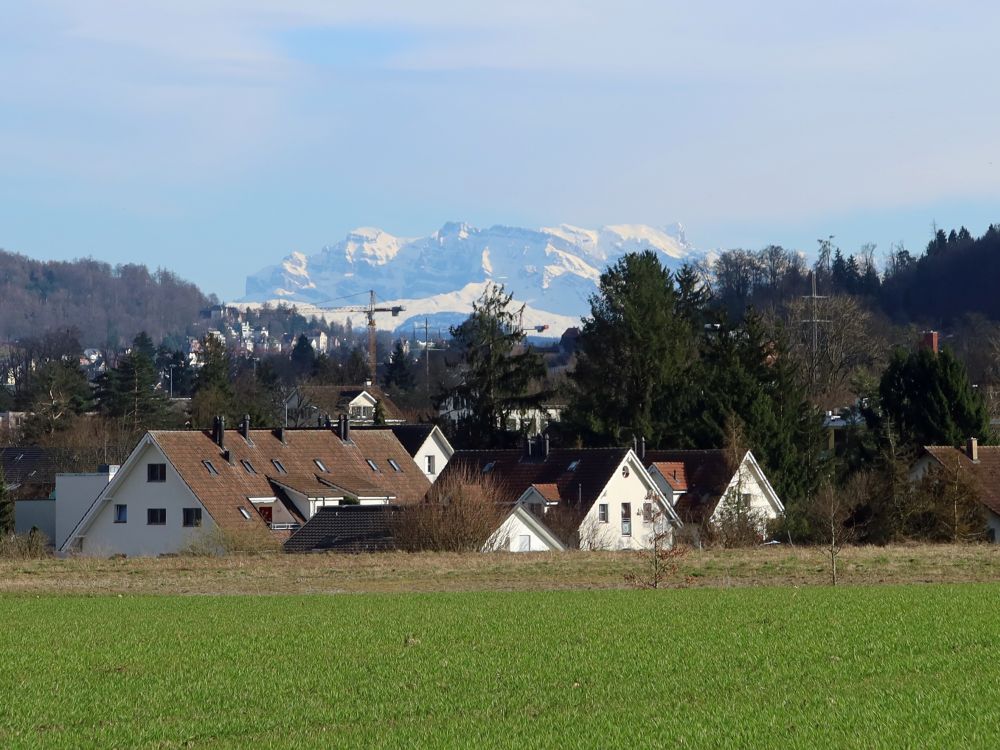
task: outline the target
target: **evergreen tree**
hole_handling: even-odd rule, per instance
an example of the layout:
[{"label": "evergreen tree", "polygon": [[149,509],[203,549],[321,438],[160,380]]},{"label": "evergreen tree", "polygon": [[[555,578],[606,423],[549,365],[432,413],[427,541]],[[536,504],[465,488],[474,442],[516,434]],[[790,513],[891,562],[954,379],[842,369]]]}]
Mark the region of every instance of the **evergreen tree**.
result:
[{"label": "evergreen tree", "polygon": [[460,326],[450,328],[454,346],[462,352],[463,360],[460,383],[446,394],[465,406],[467,414],[460,422],[459,435],[480,448],[508,444],[512,437],[507,430],[508,418],[517,410],[539,406],[548,394],[543,392],[530,393],[532,382],[544,378],[546,371],[541,357],[529,348],[524,348],[525,335],[521,329],[520,320],[523,309],[511,309],[512,295],[505,292],[503,285],[490,285],[473,305],[473,313]]},{"label": "evergreen tree", "polygon": [[354,347],[350,352],[343,367],[343,379],[345,384],[354,385],[361,385],[369,379],[370,372],[368,366],[365,352],[359,347]]},{"label": "evergreen tree", "polygon": [[195,379],[191,408],[192,421],[194,426],[205,428],[210,427],[215,416],[225,416],[230,420],[230,424],[235,424],[240,416],[235,406],[235,396],[232,379],[232,361],[224,343],[213,336],[206,336],[202,341],[202,364]]},{"label": "evergreen tree", "polygon": [[291,362],[294,375],[299,378],[306,378],[312,375],[316,357],[315,351],[306,335],[301,333],[297,339],[291,354]]},{"label": "evergreen tree", "polygon": [[[591,297],[591,316],[585,319],[578,342],[576,368],[570,377],[572,386],[566,418],[568,427],[576,432],[588,443],[617,445],[629,443],[636,437],[644,437],[653,444],[668,444],[679,421],[677,412],[690,383],[695,341],[690,321],[696,311],[689,309],[683,318],[676,310],[678,299],[670,272],[662,266],[655,252],[629,253],[602,274],[598,293]],[[692,302],[688,285],[688,306]]]},{"label": "evergreen tree", "polygon": [[396,344],[388,363],[384,378],[384,386],[388,389],[395,389],[401,391],[408,391],[414,388],[416,380],[412,366],[400,340]]},{"label": "evergreen tree", "polygon": [[0,537],[14,533],[15,527],[15,505],[14,500],[8,488],[2,465],[0,465]]},{"label": "evergreen tree", "polygon": [[702,279],[696,268],[691,263],[686,263],[676,272],[676,302],[675,306],[677,314],[689,322],[693,330],[698,331],[705,323],[707,306],[711,300],[711,294],[709,289]]},{"label": "evergreen tree", "polygon": [[375,404],[373,418],[373,424],[377,426],[382,426],[386,425],[386,418],[384,406],[382,400],[378,400]]},{"label": "evergreen tree", "polygon": [[30,443],[35,443],[54,433],[68,429],[79,415],[83,414],[92,404],[93,391],[84,373],[73,360],[46,361],[33,372],[24,405],[31,415],[26,419],[23,430],[23,438]]},{"label": "evergreen tree", "polygon": [[133,430],[146,429],[162,426],[166,423],[168,414],[167,396],[158,388],[160,379],[151,355],[152,343],[144,333],[136,337],[133,348],[119,363],[116,368],[105,373],[98,382],[98,398],[100,411],[106,416],[122,420]]},{"label": "evergreen tree", "polygon": [[888,420],[905,447],[916,448],[926,445],[962,445],[969,436],[984,440],[989,434],[989,416],[983,399],[971,386],[964,366],[946,349],[937,354],[925,347],[913,352],[895,351],[879,385],[880,414],[875,415],[876,429],[880,420]]}]

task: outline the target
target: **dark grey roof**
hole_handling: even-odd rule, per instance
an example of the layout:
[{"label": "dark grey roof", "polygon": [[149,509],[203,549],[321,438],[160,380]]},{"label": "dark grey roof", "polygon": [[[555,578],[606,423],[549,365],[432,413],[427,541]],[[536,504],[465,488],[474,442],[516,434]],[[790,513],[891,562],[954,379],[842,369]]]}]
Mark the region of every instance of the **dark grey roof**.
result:
[{"label": "dark grey roof", "polygon": [[27,484],[51,484],[55,482],[56,465],[50,453],[45,449],[33,446],[21,447],[15,447],[0,448],[0,457],[6,482],[10,486],[17,486]]},{"label": "dark grey roof", "polygon": [[395,548],[390,523],[390,516],[400,510],[400,505],[348,505],[323,507],[283,544],[286,552],[335,551],[352,553],[383,551]]},{"label": "dark grey roof", "polygon": [[397,425],[392,427],[393,433],[406,450],[410,453],[411,456],[415,456],[434,429],[434,425],[428,424],[409,424],[407,425]]}]

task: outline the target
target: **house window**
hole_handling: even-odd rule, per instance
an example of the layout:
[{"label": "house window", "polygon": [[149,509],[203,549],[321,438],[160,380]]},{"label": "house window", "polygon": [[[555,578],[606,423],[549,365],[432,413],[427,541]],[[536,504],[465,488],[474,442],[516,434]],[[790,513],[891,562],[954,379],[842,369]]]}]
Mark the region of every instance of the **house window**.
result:
[{"label": "house window", "polygon": [[518,542],[517,551],[526,552],[531,551],[531,535],[519,535]]},{"label": "house window", "polygon": [[379,471],[376,464],[375,463],[372,459],[366,459],[366,461],[369,466],[372,470],[373,471],[377,472]]},{"label": "house window", "polygon": [[272,463],[277,471],[281,474],[287,474],[286,469],[280,461],[276,459],[272,459]]},{"label": "house window", "polygon": [[162,508],[151,508],[147,510],[147,525],[166,525],[166,509]]},{"label": "house window", "polygon": [[598,510],[599,522],[604,523],[608,523],[608,504],[604,503],[598,505]]},{"label": "house window", "polygon": [[388,463],[392,469],[396,472],[401,472],[401,469],[397,462],[392,458],[387,459]]},{"label": "house window", "polygon": [[315,464],[323,473],[328,473],[328,470],[324,463],[318,458],[313,460]]},{"label": "house window", "polygon": [[248,521],[251,517],[249,511],[245,507],[239,506],[238,509],[241,515]]},{"label": "house window", "polygon": [[[435,473],[435,455],[428,455],[425,457],[426,463],[426,473],[431,474]],[[484,468],[484,473],[487,473],[488,469],[493,467],[491,463],[487,468]]]},{"label": "house window", "polygon": [[183,508],[183,527],[200,527],[202,524],[202,508]]},{"label": "house window", "polygon": [[652,503],[647,502],[642,505],[643,522],[649,523],[653,521],[653,507]]},{"label": "house window", "polygon": [[218,476],[220,474],[214,465],[210,460],[203,460],[202,462],[209,474]]},{"label": "house window", "polygon": [[115,504],[114,509],[114,523],[127,523],[127,504]]},{"label": "house window", "polygon": [[621,508],[621,532],[622,536],[631,536],[632,531],[631,510],[631,503],[622,503]]},{"label": "house window", "polygon": [[241,463],[248,474],[255,474],[257,473],[250,461],[245,459],[241,459]]},{"label": "house window", "polygon": [[166,463],[151,463],[147,465],[147,482],[165,482],[166,476]]}]

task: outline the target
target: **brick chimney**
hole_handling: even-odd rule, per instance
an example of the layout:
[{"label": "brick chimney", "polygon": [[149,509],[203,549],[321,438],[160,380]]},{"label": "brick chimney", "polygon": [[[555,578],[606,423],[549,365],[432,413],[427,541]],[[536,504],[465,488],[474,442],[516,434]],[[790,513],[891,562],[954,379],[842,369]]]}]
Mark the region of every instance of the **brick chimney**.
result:
[{"label": "brick chimney", "polygon": [[930,330],[923,332],[920,347],[928,349],[936,355],[939,351],[939,332]]},{"label": "brick chimney", "polygon": [[974,436],[967,439],[966,452],[969,459],[974,462],[978,462],[978,440]]}]

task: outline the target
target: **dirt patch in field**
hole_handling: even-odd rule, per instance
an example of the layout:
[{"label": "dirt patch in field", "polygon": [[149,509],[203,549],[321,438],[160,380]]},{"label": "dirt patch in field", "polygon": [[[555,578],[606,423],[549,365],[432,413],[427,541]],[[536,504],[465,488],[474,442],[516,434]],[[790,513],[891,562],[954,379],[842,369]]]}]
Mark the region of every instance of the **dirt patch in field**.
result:
[{"label": "dirt patch in field", "polygon": [[[625,576],[647,564],[642,556],[632,553],[598,552],[570,552],[566,553],[495,554],[397,553],[350,555],[327,554],[307,555],[268,554],[251,556],[108,559],[77,558],[0,561],[0,592],[103,594],[260,594],[580,589],[626,587]],[[847,585],[1000,581],[1000,546],[985,545],[923,545],[844,549],[839,561],[841,583]],[[741,550],[690,550],[680,561],[679,571],[669,585],[711,587],[778,585],[825,585],[829,579],[829,563],[819,549],[783,546]]]}]

